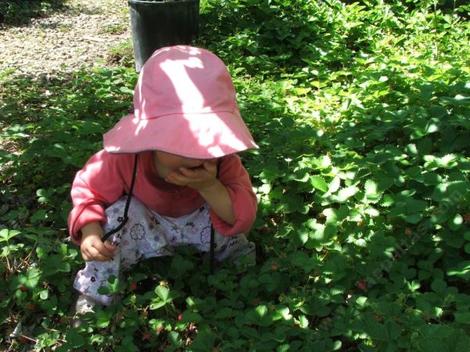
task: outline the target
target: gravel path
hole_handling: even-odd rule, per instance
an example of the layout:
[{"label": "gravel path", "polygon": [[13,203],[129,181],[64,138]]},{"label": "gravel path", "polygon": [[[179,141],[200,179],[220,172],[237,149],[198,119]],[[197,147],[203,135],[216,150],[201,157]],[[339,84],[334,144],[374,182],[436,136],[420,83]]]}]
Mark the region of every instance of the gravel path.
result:
[{"label": "gravel path", "polygon": [[72,71],[84,66],[90,67],[105,62],[110,49],[130,38],[129,19],[127,0],[102,0],[98,1],[82,0],[68,0],[64,11],[53,13],[48,17],[33,19],[29,25],[17,27],[0,27],[0,72],[7,69],[15,72],[12,74],[29,74],[33,75],[42,74],[51,75],[55,73]]}]

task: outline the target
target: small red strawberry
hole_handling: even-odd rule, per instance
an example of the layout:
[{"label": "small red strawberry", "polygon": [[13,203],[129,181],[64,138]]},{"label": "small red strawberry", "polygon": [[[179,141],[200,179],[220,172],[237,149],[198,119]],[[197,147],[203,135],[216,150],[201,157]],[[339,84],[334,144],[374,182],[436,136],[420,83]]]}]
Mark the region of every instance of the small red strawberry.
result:
[{"label": "small red strawberry", "polygon": [[356,285],[359,289],[363,291],[367,291],[367,282],[363,279],[359,280],[356,284]]}]

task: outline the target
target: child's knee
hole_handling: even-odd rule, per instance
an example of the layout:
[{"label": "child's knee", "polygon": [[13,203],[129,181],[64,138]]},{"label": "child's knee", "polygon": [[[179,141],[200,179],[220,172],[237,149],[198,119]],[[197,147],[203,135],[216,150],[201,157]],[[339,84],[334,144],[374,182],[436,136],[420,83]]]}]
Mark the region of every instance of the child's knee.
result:
[{"label": "child's knee", "polygon": [[215,256],[218,261],[225,261],[227,260],[235,262],[247,262],[254,265],[256,258],[255,244],[251,242],[246,238],[245,234],[239,234],[234,236],[226,237],[216,233],[216,247]]}]

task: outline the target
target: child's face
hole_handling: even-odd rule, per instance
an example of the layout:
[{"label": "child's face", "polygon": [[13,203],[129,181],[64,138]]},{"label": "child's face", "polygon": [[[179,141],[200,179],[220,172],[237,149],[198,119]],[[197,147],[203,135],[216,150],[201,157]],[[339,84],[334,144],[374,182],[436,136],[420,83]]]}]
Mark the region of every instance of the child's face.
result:
[{"label": "child's face", "polygon": [[188,158],[181,156],[161,151],[154,151],[154,164],[158,172],[160,177],[165,178],[170,172],[174,171],[178,171],[181,167],[193,169],[194,168],[202,167],[205,160],[203,159],[196,159]]}]

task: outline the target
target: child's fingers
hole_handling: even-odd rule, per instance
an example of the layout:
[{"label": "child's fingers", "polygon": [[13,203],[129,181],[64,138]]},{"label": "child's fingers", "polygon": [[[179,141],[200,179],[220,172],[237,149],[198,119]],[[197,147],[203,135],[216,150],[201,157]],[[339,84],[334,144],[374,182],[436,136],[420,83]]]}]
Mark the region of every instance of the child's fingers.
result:
[{"label": "child's fingers", "polygon": [[97,241],[93,243],[93,248],[95,248],[101,255],[110,258],[108,259],[112,259],[114,252],[111,245],[110,244],[106,244],[101,241]]},{"label": "child's fingers", "polygon": [[211,174],[216,174],[217,168],[217,160],[215,159],[213,160],[209,160],[205,161],[203,165],[206,170]]},{"label": "child's fingers", "polygon": [[206,167],[205,163],[202,167],[195,169],[190,169],[182,167],[179,170],[182,175],[187,177],[191,179],[191,181],[198,180],[204,180],[208,178],[213,177],[216,173],[216,165],[213,165],[208,163]]},{"label": "child's fingers", "polygon": [[183,175],[173,172],[172,171],[165,179],[166,181],[177,185],[183,186],[187,185],[190,181],[190,179]]},{"label": "child's fingers", "polygon": [[182,167],[178,169],[182,175],[186,177],[193,178],[198,176],[199,174],[198,170],[191,169],[183,167]]},{"label": "child's fingers", "polygon": [[88,260],[103,261],[108,261],[113,259],[102,254],[95,248],[90,248],[89,251],[88,255],[91,259]]},{"label": "child's fingers", "polygon": [[203,165],[205,170],[204,170],[206,175],[208,175],[205,177],[213,178],[217,176],[217,165],[216,161],[205,161]]},{"label": "child's fingers", "polygon": [[109,250],[109,251],[113,256],[115,251],[116,251],[117,247],[111,243],[107,241],[103,243],[105,244],[104,245],[107,250]]},{"label": "child's fingers", "polygon": [[97,251],[96,248],[92,247],[88,248],[87,248],[82,251],[82,256],[85,261],[107,261],[111,259],[109,258],[104,256]]},{"label": "child's fingers", "polygon": [[109,247],[99,240],[89,243],[86,247],[85,245],[84,251],[87,258],[89,258],[85,260],[90,260],[107,261],[112,259],[114,254],[114,251]]},{"label": "child's fingers", "polygon": [[183,167],[179,169],[181,175],[186,177],[190,179],[190,181],[199,180],[207,178],[210,174],[208,172],[204,167],[200,167],[195,169],[191,169]]},{"label": "child's fingers", "polygon": [[112,256],[109,256],[105,255],[101,252],[95,248],[92,248],[90,251],[91,256],[95,259],[93,260],[102,261],[108,261],[112,260]]}]

